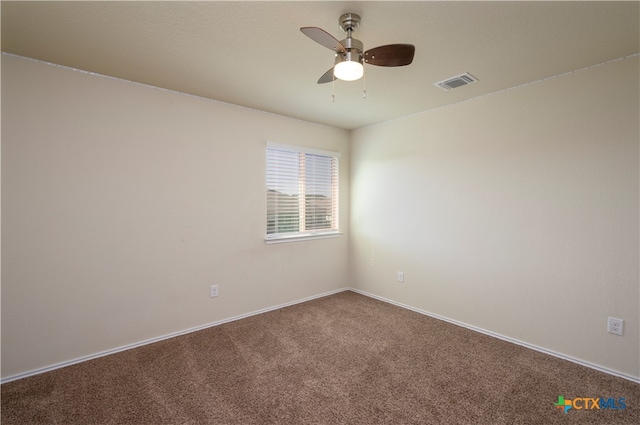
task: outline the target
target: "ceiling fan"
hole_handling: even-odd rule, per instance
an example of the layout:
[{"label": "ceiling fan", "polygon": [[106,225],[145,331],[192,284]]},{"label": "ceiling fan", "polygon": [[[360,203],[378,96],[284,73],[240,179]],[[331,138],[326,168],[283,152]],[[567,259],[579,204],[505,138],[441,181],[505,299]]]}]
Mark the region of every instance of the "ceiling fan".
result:
[{"label": "ceiling fan", "polygon": [[347,81],[353,81],[362,77],[364,73],[363,63],[379,66],[390,67],[406,66],[412,63],[415,51],[415,46],[411,44],[392,44],[376,47],[363,52],[363,42],[352,37],[352,32],[357,29],[361,20],[360,16],[354,13],[346,13],[339,17],[340,28],[347,33],[347,38],[339,41],[323,29],[316,27],[303,27],[299,29],[314,41],[334,51],[335,55],[335,65],[319,78],[318,84],[330,82],[339,79]]}]

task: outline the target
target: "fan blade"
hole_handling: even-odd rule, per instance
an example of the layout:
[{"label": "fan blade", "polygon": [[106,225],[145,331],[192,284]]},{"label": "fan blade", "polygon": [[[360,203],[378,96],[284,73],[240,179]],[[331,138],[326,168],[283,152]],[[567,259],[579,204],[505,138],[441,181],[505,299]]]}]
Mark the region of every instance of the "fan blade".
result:
[{"label": "fan blade", "polygon": [[331,82],[336,79],[334,75],[334,71],[333,67],[330,69],[321,76],[317,83],[320,84]]},{"label": "fan blade", "polygon": [[300,28],[301,32],[302,32],[314,41],[328,48],[337,52],[344,52],[345,48],[340,42],[327,32],[320,28],[314,27],[304,27]]},{"label": "fan blade", "polygon": [[415,50],[415,46],[410,44],[392,44],[377,47],[366,51],[364,55],[364,61],[368,64],[380,66],[391,67],[403,66],[411,64],[413,60]]}]

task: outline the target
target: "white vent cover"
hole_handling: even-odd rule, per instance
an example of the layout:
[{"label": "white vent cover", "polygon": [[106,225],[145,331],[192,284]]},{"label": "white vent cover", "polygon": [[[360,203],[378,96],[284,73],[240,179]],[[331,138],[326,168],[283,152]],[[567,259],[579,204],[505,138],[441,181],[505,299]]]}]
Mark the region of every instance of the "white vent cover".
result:
[{"label": "white vent cover", "polygon": [[470,74],[464,73],[447,79],[433,84],[447,91],[456,88],[477,82],[478,80]]}]

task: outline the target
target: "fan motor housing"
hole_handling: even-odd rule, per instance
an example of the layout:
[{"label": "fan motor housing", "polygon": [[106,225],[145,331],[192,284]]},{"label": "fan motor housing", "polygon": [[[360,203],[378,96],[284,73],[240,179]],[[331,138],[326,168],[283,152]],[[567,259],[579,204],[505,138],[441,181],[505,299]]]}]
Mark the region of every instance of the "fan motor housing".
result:
[{"label": "fan motor housing", "polygon": [[335,64],[345,61],[352,61],[356,62],[363,63],[363,43],[359,40],[351,38],[346,39],[339,42],[345,47],[345,52],[336,52]]},{"label": "fan motor housing", "polygon": [[340,43],[344,46],[347,51],[352,50],[356,50],[360,52],[364,51],[363,50],[363,43],[359,40],[350,37],[340,41]]}]

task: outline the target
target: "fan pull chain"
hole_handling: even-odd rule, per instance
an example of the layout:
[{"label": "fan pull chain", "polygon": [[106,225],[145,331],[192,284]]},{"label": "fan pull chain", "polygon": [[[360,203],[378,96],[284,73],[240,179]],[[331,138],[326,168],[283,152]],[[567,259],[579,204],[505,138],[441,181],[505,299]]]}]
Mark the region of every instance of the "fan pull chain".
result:
[{"label": "fan pull chain", "polygon": [[332,103],[335,103],[335,77],[334,75],[332,82]]},{"label": "fan pull chain", "polygon": [[366,99],[366,70],[364,70],[363,75],[363,98]]}]

